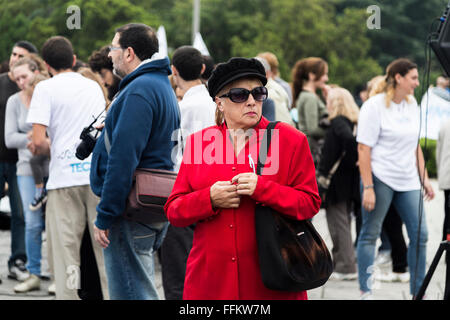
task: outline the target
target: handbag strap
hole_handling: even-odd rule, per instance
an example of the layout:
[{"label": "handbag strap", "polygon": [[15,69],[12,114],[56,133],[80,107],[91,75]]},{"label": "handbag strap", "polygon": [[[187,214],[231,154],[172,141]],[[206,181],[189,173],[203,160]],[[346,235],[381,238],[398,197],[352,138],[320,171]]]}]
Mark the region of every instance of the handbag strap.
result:
[{"label": "handbag strap", "polygon": [[272,131],[278,123],[280,121],[273,121],[268,124],[264,133],[263,139],[260,146],[260,150],[257,162],[256,174],[261,175],[263,167],[264,167],[266,161],[267,155],[271,142]]}]

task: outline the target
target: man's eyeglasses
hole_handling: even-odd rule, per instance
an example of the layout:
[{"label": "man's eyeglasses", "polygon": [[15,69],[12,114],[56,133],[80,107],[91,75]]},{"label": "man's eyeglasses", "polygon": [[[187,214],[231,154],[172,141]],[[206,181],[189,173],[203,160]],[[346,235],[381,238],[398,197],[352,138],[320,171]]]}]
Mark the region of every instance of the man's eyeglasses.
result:
[{"label": "man's eyeglasses", "polygon": [[247,101],[250,94],[252,94],[253,98],[257,101],[263,101],[267,99],[268,95],[268,91],[266,87],[262,86],[254,88],[250,91],[244,88],[233,88],[227,93],[219,97],[222,98],[226,97],[228,98],[233,102],[237,103],[241,103]]},{"label": "man's eyeglasses", "polygon": [[108,47],[110,51],[119,50],[123,49],[123,48],[119,46],[120,47],[116,47],[111,45],[109,46]]}]

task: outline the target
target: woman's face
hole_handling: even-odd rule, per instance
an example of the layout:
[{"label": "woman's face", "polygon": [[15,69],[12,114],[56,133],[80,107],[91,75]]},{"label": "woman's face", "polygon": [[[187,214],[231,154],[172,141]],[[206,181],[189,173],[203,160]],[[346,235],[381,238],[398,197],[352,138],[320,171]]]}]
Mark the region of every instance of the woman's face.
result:
[{"label": "woman's face", "polygon": [[414,93],[415,87],[416,89],[419,85],[419,77],[417,68],[414,68],[409,71],[404,77],[399,74],[396,75],[397,87],[397,89],[399,89],[409,95],[413,95]]},{"label": "woman's face", "polygon": [[18,86],[21,90],[23,90],[27,87],[29,83],[33,78],[35,73],[28,68],[30,67],[26,64],[14,68],[12,72],[15,80]]},{"label": "woman's face", "polygon": [[228,97],[218,98],[223,94],[227,94],[232,88],[242,88],[250,91],[255,88],[262,86],[262,83],[256,79],[242,79],[234,82],[226,87],[226,90],[224,91],[215,98],[218,109],[223,112],[225,120],[229,129],[241,129],[246,130],[255,126],[259,121],[262,115],[262,101],[256,101],[251,93],[248,97],[246,101],[239,103],[234,102]]},{"label": "woman's face", "polygon": [[314,79],[314,84],[317,89],[323,89],[328,81],[329,80],[328,75],[328,67],[329,66],[325,65],[325,69],[324,74],[317,79]]}]

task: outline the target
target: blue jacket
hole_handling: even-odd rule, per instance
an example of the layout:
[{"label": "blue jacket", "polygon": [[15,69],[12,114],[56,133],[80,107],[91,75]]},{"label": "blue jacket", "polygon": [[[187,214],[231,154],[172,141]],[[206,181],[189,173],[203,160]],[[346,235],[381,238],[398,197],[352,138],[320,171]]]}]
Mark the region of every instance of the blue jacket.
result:
[{"label": "blue jacket", "polygon": [[91,188],[95,194],[101,198],[97,208],[98,215],[95,224],[101,230],[109,229],[114,219],[122,214],[125,208],[127,197],[131,189],[133,175],[136,168],[152,168],[172,170],[173,166],[171,154],[176,142],[172,140],[172,133],[181,126],[176,98],[167,76],[171,74],[169,58],[152,61],[141,66],[123,78],[119,85],[119,93],[108,111],[105,121],[105,126],[111,146],[109,155],[107,154],[104,141],[105,129],[101,134],[93,151],[90,175]]}]

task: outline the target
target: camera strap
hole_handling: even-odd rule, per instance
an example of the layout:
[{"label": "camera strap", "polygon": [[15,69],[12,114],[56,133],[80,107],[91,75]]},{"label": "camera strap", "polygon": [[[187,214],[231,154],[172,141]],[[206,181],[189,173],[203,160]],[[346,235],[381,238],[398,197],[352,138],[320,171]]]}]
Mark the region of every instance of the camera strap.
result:
[{"label": "camera strap", "polygon": [[104,132],[104,141],[106,150],[108,155],[110,154],[111,145],[109,139],[109,138],[107,134],[106,126],[103,128]]}]

